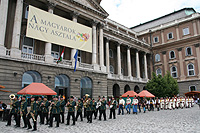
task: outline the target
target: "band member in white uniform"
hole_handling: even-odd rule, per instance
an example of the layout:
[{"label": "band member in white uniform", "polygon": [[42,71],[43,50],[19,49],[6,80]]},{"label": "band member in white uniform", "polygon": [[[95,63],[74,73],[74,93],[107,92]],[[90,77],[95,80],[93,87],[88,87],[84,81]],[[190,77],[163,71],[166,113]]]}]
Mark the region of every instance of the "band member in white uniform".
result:
[{"label": "band member in white uniform", "polygon": [[165,102],[163,98],[161,98],[160,101],[160,106],[161,110],[163,110]]},{"label": "band member in white uniform", "polygon": [[137,110],[138,100],[135,96],[132,103],[133,107],[133,114],[137,114]]},{"label": "band member in white uniform", "polygon": [[122,98],[121,95],[119,101],[119,106],[118,115],[120,115],[122,109],[122,115],[124,115],[124,110],[123,110],[125,102]]},{"label": "band member in white uniform", "polygon": [[126,109],[127,113],[131,114],[130,113],[131,109],[131,98],[130,100],[129,95],[127,95],[126,104]]}]

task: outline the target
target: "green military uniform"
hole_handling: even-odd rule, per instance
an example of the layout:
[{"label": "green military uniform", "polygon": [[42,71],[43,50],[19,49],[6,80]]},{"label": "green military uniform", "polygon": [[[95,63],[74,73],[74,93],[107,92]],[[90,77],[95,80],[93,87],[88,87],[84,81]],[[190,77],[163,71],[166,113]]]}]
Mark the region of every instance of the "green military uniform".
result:
[{"label": "green military uniform", "polygon": [[14,115],[16,123],[16,126],[19,127],[20,126],[19,123],[20,125],[19,121],[19,117],[18,119],[19,115],[18,117],[19,109],[19,101],[17,100],[13,100],[13,102],[11,106],[12,106],[12,107],[9,114],[8,119],[7,126],[10,126],[11,125],[11,121],[12,115]]},{"label": "green military uniform", "polygon": [[[49,101],[46,100],[46,102],[44,99],[41,105],[42,117],[41,125],[42,124],[44,124],[44,120],[46,117],[46,126],[48,124],[48,120],[49,106],[50,105]],[[46,98],[46,97],[45,96],[45,98]]]},{"label": "green military uniform", "polygon": [[37,124],[35,116],[36,118],[37,114],[37,103],[35,101],[31,101],[31,105],[30,109],[31,108],[29,113],[28,111],[27,117],[27,121],[28,129],[31,129],[32,127],[30,123],[30,118],[32,118],[34,122],[34,130],[33,128],[34,131],[37,130],[36,124]]},{"label": "green military uniform", "polygon": [[22,117],[24,122],[24,128],[28,127],[27,126],[26,118],[27,112],[27,103],[24,99],[22,102],[21,100],[20,107],[20,111],[19,124],[20,122],[20,117]]},{"label": "green military uniform", "polygon": [[[53,125],[53,117],[55,117],[55,119],[57,122],[57,127],[59,127],[59,117],[60,111],[59,106],[60,108],[60,102],[56,100],[55,102],[54,100],[51,104],[52,109],[51,107],[50,123],[50,127],[54,126]],[[54,102],[54,104],[52,103]]]},{"label": "green military uniform", "polygon": [[[81,120],[82,121],[83,121],[82,114],[83,103],[81,101],[77,103],[77,109],[76,120],[76,122],[80,114]],[[80,99],[79,98],[79,100],[80,100]]]},{"label": "green military uniform", "polygon": [[[116,118],[115,111],[116,107],[117,108],[116,104],[116,100],[111,100],[110,111],[110,115],[109,119],[112,119],[112,113],[113,115],[114,120]],[[112,107],[111,108],[111,106],[112,106]]]},{"label": "green military uniform", "polygon": [[91,123],[92,123],[92,114],[93,108],[93,104],[92,100],[85,101],[87,102],[87,110],[86,108],[87,114],[87,119],[88,121],[86,122]]},{"label": "green military uniform", "polygon": [[40,117],[40,123],[42,123],[42,112],[41,103],[44,101],[41,100],[39,101],[37,101],[37,110],[36,121],[39,114]]},{"label": "green military uniform", "polygon": [[[69,125],[70,121],[70,116],[72,116],[73,120],[73,125],[75,125],[75,113],[74,115],[75,109],[75,101],[71,100],[70,101],[67,105],[68,109],[67,123],[66,125]],[[72,95],[70,99],[74,98],[73,97]]]},{"label": "green military uniform", "polygon": [[[61,100],[60,103],[60,114],[62,117],[62,122],[60,123],[64,123],[64,117],[65,107],[66,103],[65,100]],[[59,116],[59,118],[60,118],[60,117]]]},{"label": "green military uniform", "polygon": [[106,111],[105,113],[106,109],[106,104],[107,104],[106,100],[102,100],[101,102],[100,111],[99,120],[101,120],[102,113],[104,117],[104,120],[106,120]]},{"label": "green military uniform", "polygon": [[94,113],[94,117],[96,112],[97,111],[96,107],[97,105],[96,100],[95,102],[93,98],[92,112],[92,116]]}]

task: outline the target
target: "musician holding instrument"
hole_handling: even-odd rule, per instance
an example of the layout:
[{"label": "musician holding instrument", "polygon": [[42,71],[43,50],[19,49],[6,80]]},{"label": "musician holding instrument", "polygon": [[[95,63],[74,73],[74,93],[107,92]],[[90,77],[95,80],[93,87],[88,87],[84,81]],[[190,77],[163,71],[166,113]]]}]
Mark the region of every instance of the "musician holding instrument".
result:
[{"label": "musician holding instrument", "polygon": [[96,110],[97,103],[93,97],[92,101],[93,105],[92,106],[92,114],[93,116],[93,113],[95,118],[95,113],[97,109]]},{"label": "musician holding instrument", "polygon": [[49,102],[47,99],[47,96],[44,96],[43,101],[41,104],[42,117],[42,121],[41,124],[44,124],[44,120],[46,117],[46,124],[44,125],[48,125],[48,116],[50,103]]},{"label": "musician holding instrument", "polygon": [[43,101],[42,102],[42,98],[43,97],[39,96],[37,102],[36,101],[37,105],[37,110],[36,121],[39,114],[40,117],[40,125],[42,122],[42,115],[41,104]]},{"label": "musician holding instrument", "polygon": [[13,114],[15,119],[16,124],[15,127],[20,127],[19,122],[18,114],[19,110],[19,105],[18,96],[16,96],[13,94],[12,94],[8,97],[10,97],[11,103],[11,109],[9,113],[7,125],[5,126],[11,126],[11,120]]},{"label": "musician holding instrument", "polygon": [[103,95],[103,100],[99,100],[101,101],[100,112],[99,119],[101,122],[101,117],[103,113],[104,121],[106,121],[106,105],[107,103],[104,96]]},{"label": "musician holding instrument", "polygon": [[20,112],[19,123],[20,125],[20,120],[22,116],[22,118],[24,123],[24,127],[22,128],[27,128],[26,116],[27,112],[27,107],[26,96],[24,96],[21,98],[20,105]]},{"label": "musician holding instrument", "polygon": [[82,114],[83,102],[82,104],[80,97],[78,100],[77,107],[76,120],[76,122],[79,116],[80,116],[82,122],[83,120]]},{"label": "musician holding instrument", "polygon": [[[59,122],[64,123],[64,117],[65,107],[66,103],[63,97],[64,96],[60,96],[60,114],[62,118],[62,119],[59,120],[61,121]],[[58,117],[60,118],[60,116]]]},{"label": "musician holding instrument", "polygon": [[96,110],[94,116],[96,117],[93,119],[96,119],[98,112],[100,112],[101,101],[100,103],[100,101],[101,97],[99,95],[96,107]]},{"label": "musician holding instrument", "polygon": [[74,97],[72,96],[71,95],[70,100],[67,104],[68,110],[67,120],[67,124],[65,125],[69,125],[70,121],[70,116],[72,116],[73,122],[72,126],[73,125],[75,125],[75,104],[76,106],[74,99],[73,101]]},{"label": "musician holding instrument", "polygon": [[113,118],[116,119],[115,111],[116,107],[116,101],[114,97],[112,95],[112,98],[110,106],[110,115],[109,119],[112,119],[112,116],[113,114]]},{"label": "musician holding instrument", "polygon": [[32,127],[30,123],[30,119],[32,118],[34,125],[34,129],[31,131],[36,131],[37,129],[37,122],[35,116],[36,118],[37,112],[37,104],[35,100],[35,98],[33,95],[31,98],[31,105],[30,109],[27,114],[27,121],[28,129],[32,129]]},{"label": "musician holding instrument", "polygon": [[49,127],[52,127],[53,125],[53,119],[55,116],[55,119],[57,123],[56,127],[59,127],[59,119],[60,111],[59,106],[60,108],[60,102],[58,100],[58,96],[54,96],[53,101],[52,100],[50,107],[51,105],[51,112],[50,119],[50,123]]},{"label": "musician holding instrument", "polygon": [[86,101],[87,105],[87,110],[86,108],[87,114],[87,123],[92,123],[92,113],[93,103],[90,96],[88,96],[88,100]]}]

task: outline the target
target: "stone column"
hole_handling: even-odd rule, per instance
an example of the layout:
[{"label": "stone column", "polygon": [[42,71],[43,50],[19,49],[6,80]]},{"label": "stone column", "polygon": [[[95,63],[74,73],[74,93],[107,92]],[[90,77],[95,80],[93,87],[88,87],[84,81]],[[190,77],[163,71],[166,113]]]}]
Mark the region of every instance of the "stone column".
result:
[{"label": "stone column", "polygon": [[8,2],[7,0],[3,0],[2,2],[1,0],[0,9],[1,14],[0,21],[0,30],[1,28],[0,33],[1,36],[0,37],[0,55],[5,56],[6,54],[6,47],[5,49],[4,45],[6,30],[7,17],[8,9]]},{"label": "stone column", "polygon": [[[200,57],[200,47],[199,49],[200,44],[198,43],[199,44],[195,44],[195,45],[197,56],[198,57]],[[200,78],[200,59],[198,58],[197,58],[198,70],[198,78]]]},{"label": "stone column", "polygon": [[104,66],[104,49],[103,36],[103,26],[104,26],[101,22],[99,29],[100,27],[99,32],[99,46],[100,50],[99,48],[100,60],[100,67]]},{"label": "stone column", "polygon": [[140,51],[136,50],[136,64],[137,78],[140,79],[141,78],[140,75],[140,70],[139,57],[139,52]]},{"label": "stone column", "polygon": [[121,55],[120,44],[118,44],[117,47],[117,57],[118,71],[118,75],[121,75]]},{"label": "stone column", "polygon": [[180,72],[180,80],[183,80],[185,77],[183,63],[182,52],[182,48],[178,48],[177,51],[178,49],[179,58]]},{"label": "stone column", "polygon": [[[77,23],[77,21],[79,14],[76,12],[74,12],[70,15],[72,15],[72,21],[76,23]],[[77,49],[73,48],[71,50],[71,60],[74,60],[74,56],[76,52],[76,50]]]},{"label": "stone column", "polygon": [[22,16],[23,8],[23,0],[17,0],[15,14],[14,20],[13,31],[12,37],[11,52],[11,57],[14,58],[21,58],[21,50],[19,50],[20,37],[21,29]]},{"label": "stone column", "polygon": [[161,30],[161,40],[163,45],[164,41],[164,33],[163,32],[165,31]]},{"label": "stone column", "polygon": [[179,40],[180,39],[179,34],[179,26],[177,24],[176,29],[177,40]]},{"label": "stone column", "polygon": [[162,52],[163,56],[163,61],[164,67],[163,74],[164,76],[167,70],[167,64],[166,51],[164,51]]},{"label": "stone column", "polygon": [[193,26],[194,36],[197,35],[197,30],[196,21],[195,20],[191,23],[193,23]]},{"label": "stone column", "polygon": [[200,33],[200,20],[198,18],[197,23],[197,29],[199,35]]},{"label": "stone column", "polygon": [[[46,42],[45,45],[45,62],[48,63],[53,63],[54,58],[51,56],[52,46],[53,45],[49,42]],[[54,7],[57,6],[53,3],[49,2],[48,8],[48,12],[52,14],[53,14]]]},{"label": "stone column", "polygon": [[106,65],[107,73],[110,73],[110,62],[109,57],[110,59],[109,54],[109,38],[107,38],[106,41]]},{"label": "stone column", "polygon": [[148,79],[147,64],[146,52],[145,54],[144,52],[144,68],[145,74],[145,78]]},{"label": "stone column", "polygon": [[98,22],[97,21],[93,21],[92,24],[92,38],[93,36],[92,41],[92,62],[93,66],[95,64],[97,64],[97,57],[96,59],[97,55],[97,51],[96,53],[97,47],[97,37],[96,30],[97,32],[96,27]]},{"label": "stone column", "polygon": [[131,77],[132,77],[131,66],[131,60],[130,51],[130,47],[127,47],[127,62],[128,72],[128,76]]}]

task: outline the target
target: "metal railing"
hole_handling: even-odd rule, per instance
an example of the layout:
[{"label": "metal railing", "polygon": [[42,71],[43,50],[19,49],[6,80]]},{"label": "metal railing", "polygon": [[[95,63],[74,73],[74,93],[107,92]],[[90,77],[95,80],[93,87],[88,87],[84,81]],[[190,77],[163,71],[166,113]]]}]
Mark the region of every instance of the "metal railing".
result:
[{"label": "metal railing", "polygon": [[91,64],[83,63],[79,63],[79,68],[85,69],[89,69],[93,70],[94,68],[95,67]]},{"label": "metal railing", "polygon": [[6,56],[10,56],[11,50],[10,49],[6,49]]},{"label": "metal railing", "polygon": [[44,61],[45,61],[45,57],[43,55],[31,54],[22,52],[21,57],[21,58],[31,60]]}]

